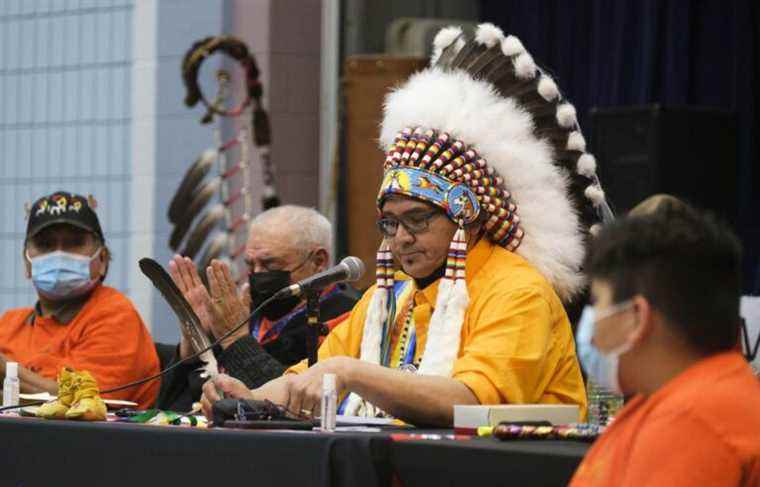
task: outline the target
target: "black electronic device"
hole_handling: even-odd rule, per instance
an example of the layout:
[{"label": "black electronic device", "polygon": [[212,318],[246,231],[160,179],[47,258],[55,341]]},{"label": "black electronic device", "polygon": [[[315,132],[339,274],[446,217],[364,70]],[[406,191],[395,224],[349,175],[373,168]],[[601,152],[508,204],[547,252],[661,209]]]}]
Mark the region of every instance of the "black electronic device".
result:
[{"label": "black electronic device", "polygon": [[[228,421],[235,421],[229,426],[240,427],[245,423],[251,423],[247,428],[253,428],[255,423],[271,423],[271,429],[283,429],[286,423],[292,424],[292,429],[304,429],[305,422],[311,427],[313,423],[309,420],[294,419],[284,407],[275,404],[267,400],[248,400],[227,398],[215,402],[212,407],[212,422],[215,427],[226,427]],[[262,429],[263,425],[255,428]]]}]

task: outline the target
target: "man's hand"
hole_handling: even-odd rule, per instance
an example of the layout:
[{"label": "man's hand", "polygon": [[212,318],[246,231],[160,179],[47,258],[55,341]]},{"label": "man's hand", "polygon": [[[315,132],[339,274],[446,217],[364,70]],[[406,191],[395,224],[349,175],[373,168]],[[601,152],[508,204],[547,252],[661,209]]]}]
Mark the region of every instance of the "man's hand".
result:
[{"label": "man's hand", "polygon": [[[205,332],[208,333],[212,331],[212,317],[209,307],[211,299],[207,290],[203,284],[192,260],[186,257],[175,255],[173,259],[169,261],[168,271],[173,280],[198,317]],[[194,352],[189,339],[185,334],[181,326],[182,338],[180,344],[180,358],[184,359]]]},{"label": "man's hand", "polygon": [[[210,293],[209,308],[212,318],[212,332],[217,339],[225,334],[248,316],[250,307],[250,295],[247,284],[238,292],[229,267],[226,263],[215,259],[207,269],[207,275]],[[246,336],[250,333],[248,326],[243,326],[235,333],[221,342],[222,347],[226,348],[240,338]]]},{"label": "man's hand", "polygon": [[224,374],[219,374],[214,378],[206,382],[203,386],[202,391],[201,404],[204,414],[208,419],[212,418],[212,404],[222,399],[219,392],[222,392],[226,398],[240,399],[253,399],[253,393],[246,385],[239,380]]},{"label": "man's hand", "polygon": [[[293,413],[299,415],[306,414],[316,418],[321,408],[321,402],[323,390],[323,375],[333,373],[336,377],[336,390],[339,394],[348,385],[348,374],[351,369],[350,361],[357,361],[349,357],[339,356],[321,361],[299,374],[289,374],[285,376],[288,380],[283,382],[280,388],[276,389],[263,390],[269,383],[254,391],[257,396],[261,394],[265,398],[284,406]],[[274,395],[279,401],[275,401]]]},{"label": "man's hand", "polygon": [[204,385],[201,400],[203,411],[207,418],[211,418],[212,409],[213,403],[222,399],[219,393],[221,391],[226,398],[260,400],[268,400],[279,405],[286,405],[288,397],[288,382],[295,376],[288,374],[272,380],[255,390],[250,390],[239,380],[224,374],[220,374],[215,379],[207,381]]}]

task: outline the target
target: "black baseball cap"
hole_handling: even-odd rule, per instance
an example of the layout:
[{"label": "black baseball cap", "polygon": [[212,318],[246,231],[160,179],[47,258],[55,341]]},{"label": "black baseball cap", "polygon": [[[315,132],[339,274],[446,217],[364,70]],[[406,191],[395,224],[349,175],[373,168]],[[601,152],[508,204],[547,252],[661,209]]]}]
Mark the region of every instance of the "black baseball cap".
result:
[{"label": "black baseball cap", "polygon": [[35,201],[29,211],[29,215],[26,238],[32,238],[45,228],[55,224],[68,224],[93,233],[103,242],[106,242],[97,216],[94,210],[95,201],[92,197],[86,198],[80,195],[62,191],[57,191],[47,196],[44,196]]}]

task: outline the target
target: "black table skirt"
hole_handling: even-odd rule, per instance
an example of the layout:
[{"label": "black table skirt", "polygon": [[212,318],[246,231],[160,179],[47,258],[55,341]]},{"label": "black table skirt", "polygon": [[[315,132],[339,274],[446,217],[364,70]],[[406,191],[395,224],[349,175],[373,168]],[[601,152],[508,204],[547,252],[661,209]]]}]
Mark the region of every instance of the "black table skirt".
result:
[{"label": "black table skirt", "polygon": [[288,432],[166,427],[116,423],[86,423],[2,417],[0,423],[0,486],[46,487],[53,486],[165,486],[265,485],[388,486],[398,479],[405,487],[431,485],[565,485],[588,447],[584,444],[567,442],[526,442],[504,443],[491,439],[474,439],[467,441],[430,440],[393,442],[388,433],[348,433]]},{"label": "black table skirt", "polygon": [[566,441],[533,441],[523,440],[502,442],[494,439],[484,438],[460,441],[448,440],[395,442],[391,451],[391,463],[396,474],[404,486],[510,486],[565,486],[590,446],[585,443]]},{"label": "black table skirt", "polygon": [[[331,435],[311,432],[282,432],[168,427],[114,423],[84,423],[65,421],[48,421],[31,418],[0,418],[0,485],[31,487],[72,486],[126,486],[133,487],[174,485],[181,486],[250,485],[356,485],[359,478],[362,485],[387,485],[390,481],[390,467],[381,459],[387,459],[388,453],[383,451],[389,444],[385,436],[350,434]],[[375,470],[375,459],[381,464],[382,470]]]}]

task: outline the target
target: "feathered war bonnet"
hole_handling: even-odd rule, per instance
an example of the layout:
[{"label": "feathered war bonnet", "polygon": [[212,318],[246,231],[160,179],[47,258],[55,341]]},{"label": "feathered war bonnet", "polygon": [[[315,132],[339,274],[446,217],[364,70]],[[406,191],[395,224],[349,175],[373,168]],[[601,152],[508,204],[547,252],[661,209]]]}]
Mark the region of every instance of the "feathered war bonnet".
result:
[{"label": "feathered war bonnet", "polygon": [[[473,39],[468,39],[458,27],[443,28],[435,37],[430,67],[416,74],[386,97],[380,140],[386,152],[385,173],[378,197],[378,209],[388,195],[399,194],[427,201],[443,209],[460,228],[452,240],[445,277],[441,280],[419,373],[450,376],[458,351],[461,327],[468,300],[464,271],[467,247],[463,225],[475,221],[482,222],[489,240],[522,256],[547,278],[562,299],[569,302],[583,287],[584,279],[580,269],[585,249],[585,242],[593,225],[613,217],[596,174],[596,159],[586,152],[586,143],[577,123],[575,108],[565,100],[553,79],[538,67],[521,42],[514,36],[505,37],[500,28],[488,23],[479,26]],[[377,286],[369,306],[361,349],[361,359],[379,364],[380,351],[393,319],[393,263],[387,244],[383,241],[377,259]],[[353,413],[373,414],[358,406],[355,398]]]}]

